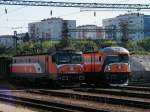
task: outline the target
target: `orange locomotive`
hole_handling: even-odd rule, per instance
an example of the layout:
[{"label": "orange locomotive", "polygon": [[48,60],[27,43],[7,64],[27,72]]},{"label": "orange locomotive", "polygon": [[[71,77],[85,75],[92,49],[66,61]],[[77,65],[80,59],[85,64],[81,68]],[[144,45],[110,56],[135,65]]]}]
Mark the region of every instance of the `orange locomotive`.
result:
[{"label": "orange locomotive", "polygon": [[123,85],[121,84],[127,85],[130,74],[129,56],[129,51],[124,48],[120,47],[107,47],[98,52],[85,53],[83,54],[84,60],[84,65],[85,82],[89,84],[89,83],[98,84],[103,83],[101,84],[114,85]]},{"label": "orange locomotive", "polygon": [[50,54],[44,54],[28,55],[14,56],[12,60],[11,69],[11,78],[20,79],[26,79],[43,82],[43,81],[52,82],[61,86],[74,86],[79,84],[84,78],[83,74],[82,57],[82,53],[77,52],[63,51],[57,51],[57,52]]}]

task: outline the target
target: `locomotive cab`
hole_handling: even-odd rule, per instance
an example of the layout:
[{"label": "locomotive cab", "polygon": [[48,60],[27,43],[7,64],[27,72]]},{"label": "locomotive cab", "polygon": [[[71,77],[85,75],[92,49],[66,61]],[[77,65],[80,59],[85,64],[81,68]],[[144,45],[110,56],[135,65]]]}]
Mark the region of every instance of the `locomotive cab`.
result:
[{"label": "locomotive cab", "polygon": [[107,82],[111,85],[120,84],[126,85],[128,84],[128,80],[130,71],[129,59],[129,55],[127,54],[115,54],[111,55],[105,56],[104,61],[104,65],[103,63],[104,69],[103,68],[104,72],[105,74],[106,72],[106,78]]},{"label": "locomotive cab", "polygon": [[83,63],[82,54],[81,52],[72,52],[68,51],[66,52],[62,51],[64,52],[59,52],[55,53],[52,57],[52,61],[55,62],[57,67],[58,81],[61,85],[73,85],[77,84],[78,81],[79,83],[83,80],[84,80],[83,72],[83,68],[82,63]]}]

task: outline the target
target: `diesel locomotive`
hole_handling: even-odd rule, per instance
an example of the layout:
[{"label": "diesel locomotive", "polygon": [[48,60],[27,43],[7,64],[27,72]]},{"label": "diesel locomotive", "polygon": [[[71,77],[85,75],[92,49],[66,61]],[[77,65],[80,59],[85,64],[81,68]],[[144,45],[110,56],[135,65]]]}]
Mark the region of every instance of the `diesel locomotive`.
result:
[{"label": "diesel locomotive", "polygon": [[93,52],[85,53],[83,55],[84,59],[84,63],[83,65],[84,69],[85,81],[87,84],[95,84],[97,85],[101,84],[112,85],[127,85],[130,77],[130,72],[129,55],[129,51],[126,49],[122,47],[107,47],[97,52]]}]

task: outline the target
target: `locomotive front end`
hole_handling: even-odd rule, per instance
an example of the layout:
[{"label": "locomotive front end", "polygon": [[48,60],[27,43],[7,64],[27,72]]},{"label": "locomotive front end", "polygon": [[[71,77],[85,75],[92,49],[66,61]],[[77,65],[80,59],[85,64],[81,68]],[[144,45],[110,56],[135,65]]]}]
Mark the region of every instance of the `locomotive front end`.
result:
[{"label": "locomotive front end", "polygon": [[83,63],[82,57],[82,53],[80,52],[60,52],[56,54],[54,58],[55,58],[57,65],[57,69],[58,79],[59,85],[60,83],[62,87],[62,85],[65,86],[79,86],[82,81],[84,80],[83,71],[83,67],[82,63]]},{"label": "locomotive front end", "polygon": [[[130,66],[128,62],[128,61],[127,57],[126,59],[121,59],[120,56],[116,55],[112,55],[114,56],[107,56],[107,61],[107,64],[105,64],[104,73],[105,71],[107,82],[108,80],[108,83],[112,85],[113,84],[121,84],[126,85],[128,84],[128,80],[130,75],[129,76],[130,72]],[[110,58],[112,59],[108,59],[108,58]]]},{"label": "locomotive front end", "polygon": [[107,53],[105,57],[103,67],[104,65],[104,72],[106,75],[106,79],[109,85],[127,85],[128,83],[128,81],[130,77],[130,74],[131,70],[130,72],[129,56],[129,52],[125,49],[120,47],[114,48],[112,46],[111,50],[112,48],[114,52],[110,53],[109,51],[108,55]]}]

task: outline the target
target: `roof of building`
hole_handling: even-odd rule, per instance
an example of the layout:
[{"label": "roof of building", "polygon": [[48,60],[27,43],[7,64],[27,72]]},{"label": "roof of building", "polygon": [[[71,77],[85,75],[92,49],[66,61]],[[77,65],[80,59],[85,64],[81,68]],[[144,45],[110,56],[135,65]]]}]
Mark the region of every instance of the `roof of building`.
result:
[{"label": "roof of building", "polygon": [[119,15],[116,17],[128,16],[134,16],[145,15],[141,13],[126,13],[124,14]]},{"label": "roof of building", "polygon": [[92,24],[88,24],[86,25],[82,25],[78,26],[78,28],[83,27],[97,27],[97,26]]},{"label": "roof of building", "polygon": [[41,20],[41,21],[54,20],[64,20],[61,18],[51,17],[53,18],[49,18]]}]

